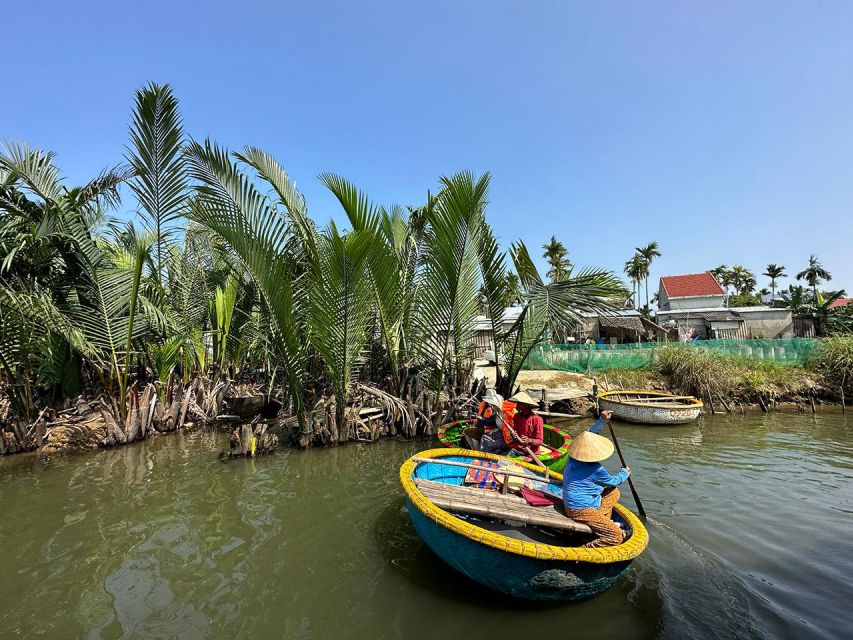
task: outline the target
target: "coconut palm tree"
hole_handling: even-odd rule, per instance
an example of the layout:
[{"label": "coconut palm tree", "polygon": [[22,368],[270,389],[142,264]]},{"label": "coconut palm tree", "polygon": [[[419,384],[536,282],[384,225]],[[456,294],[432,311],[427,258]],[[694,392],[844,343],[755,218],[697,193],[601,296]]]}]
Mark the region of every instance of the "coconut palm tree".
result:
[{"label": "coconut palm tree", "polygon": [[640,284],[647,269],[646,263],[642,256],[635,252],[633,257],[624,264],[624,273],[631,279],[632,285],[632,296],[634,299],[637,310],[640,310]]},{"label": "coconut palm tree", "polygon": [[762,275],[770,278],[771,294],[772,299],[775,299],[776,283],[778,279],[786,277],[785,267],[772,263],[767,265],[765,272]]},{"label": "coconut palm tree", "polygon": [[741,265],[735,265],[728,273],[730,281],[735,288],[737,295],[742,295],[752,293],[757,285],[757,280],[754,274],[748,269]]},{"label": "coconut palm tree", "polygon": [[827,271],[819,261],[816,255],[811,254],[808,267],[795,276],[797,280],[805,280],[812,289],[812,293],[815,300],[817,299],[817,286],[825,281],[830,281],[832,278],[831,273]]},{"label": "coconut palm tree", "polygon": [[655,241],[653,241],[644,246],[636,248],[636,252],[643,258],[645,265],[643,270],[644,274],[643,277],[645,284],[646,309],[649,309],[649,303],[648,280],[650,273],[650,268],[655,259],[656,258],[662,255],[659,249],[659,244]]},{"label": "coconut palm tree", "polygon": [[522,293],[520,281],[518,275],[513,272],[508,272],[506,275],[506,289],[505,306],[511,306],[520,303],[522,300]]},{"label": "coconut palm tree", "polygon": [[548,264],[549,268],[547,275],[551,282],[558,282],[564,280],[572,263],[568,259],[568,249],[552,235],[551,240],[542,247],[544,251],[543,256]]}]

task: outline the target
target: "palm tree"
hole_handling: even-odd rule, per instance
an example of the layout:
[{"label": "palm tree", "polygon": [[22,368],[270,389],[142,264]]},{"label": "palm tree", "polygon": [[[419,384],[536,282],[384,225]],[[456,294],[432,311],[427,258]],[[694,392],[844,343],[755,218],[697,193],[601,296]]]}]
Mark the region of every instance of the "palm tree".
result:
[{"label": "palm tree", "polygon": [[[307,425],[306,390],[309,353],[307,324],[309,269],[316,252],[316,233],[312,226],[304,223],[304,204],[282,169],[269,156],[254,148],[247,148],[240,154],[233,154],[209,141],[191,143],[185,151],[189,170],[198,185],[189,212],[190,218],[219,236],[243,265],[256,284],[271,321],[274,353],[284,372],[284,380],[294,413],[302,429]],[[274,196],[262,195],[236,161],[241,160],[254,169],[259,177],[271,185]],[[290,246],[299,246],[299,252],[287,251]]]},{"label": "palm tree", "polygon": [[133,145],[127,155],[127,161],[133,167],[135,175],[128,183],[139,203],[142,221],[154,238],[154,259],[157,279],[161,287],[165,285],[164,276],[168,255],[168,248],[178,221],[184,213],[188,195],[187,177],[182,150],[184,139],[177,99],[169,86],[152,83],[137,92],[130,134]]},{"label": "palm tree", "polygon": [[799,285],[789,285],[788,289],[781,294],[785,307],[789,308],[795,316],[805,317],[809,315],[812,309],[810,300],[805,288]]},{"label": "palm tree", "polygon": [[755,276],[750,270],[743,266],[739,265],[735,265],[728,273],[730,282],[735,288],[737,295],[750,294],[754,289],[757,284],[757,280]]},{"label": "palm tree", "polygon": [[[579,325],[583,320],[582,312],[600,313],[614,310],[619,308],[627,293],[623,285],[613,273],[593,268],[584,269],[577,272],[571,268],[563,281],[546,283],[537,270],[523,242],[515,242],[510,252],[514,267],[519,276],[523,289],[523,309],[514,325],[506,331],[502,331],[496,322],[496,359],[503,361],[505,370],[497,367],[497,391],[504,395],[510,395],[515,389],[516,379],[527,357],[549,334]],[[503,268],[503,254],[491,253],[483,262],[483,273],[500,272]]]},{"label": "palm tree", "polygon": [[708,271],[722,284],[722,279],[724,275],[728,273],[728,268],[726,264],[722,264]]},{"label": "palm tree", "polygon": [[506,277],[506,296],[504,302],[505,306],[511,306],[520,303],[522,300],[522,294],[520,281],[518,275],[512,272],[507,272]]},{"label": "palm tree", "polygon": [[647,272],[647,266],[644,258],[636,252],[633,257],[624,264],[624,272],[632,280],[632,297],[634,297],[637,310],[640,310],[640,283]]},{"label": "palm tree", "polygon": [[568,249],[552,235],[551,240],[542,247],[544,251],[543,256],[550,267],[546,275],[552,282],[558,282],[563,280],[567,275],[571,264],[568,258]]},{"label": "palm tree", "polygon": [[771,290],[771,298],[775,300],[776,280],[788,276],[785,272],[785,267],[772,263],[767,265],[765,272],[762,275],[770,278]]},{"label": "palm tree", "polygon": [[650,268],[655,258],[659,257],[663,254],[659,251],[659,244],[655,241],[653,241],[644,246],[636,248],[636,252],[644,259],[645,263],[644,272],[646,307],[647,310],[649,306],[648,278],[650,274]]},{"label": "palm tree", "polygon": [[821,265],[816,255],[811,254],[808,267],[795,276],[797,280],[805,280],[812,289],[814,299],[817,300],[817,286],[824,281],[830,281],[832,278],[831,274]]}]

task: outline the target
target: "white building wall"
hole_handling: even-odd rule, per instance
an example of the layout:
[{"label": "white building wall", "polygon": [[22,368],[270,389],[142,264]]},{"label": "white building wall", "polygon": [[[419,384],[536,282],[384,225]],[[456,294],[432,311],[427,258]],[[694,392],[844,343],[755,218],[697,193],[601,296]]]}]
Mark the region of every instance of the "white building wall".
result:
[{"label": "white building wall", "polygon": [[715,295],[713,296],[701,296],[677,298],[668,299],[668,308],[663,310],[673,310],[705,309],[709,308],[722,307],[724,302],[724,295]]}]

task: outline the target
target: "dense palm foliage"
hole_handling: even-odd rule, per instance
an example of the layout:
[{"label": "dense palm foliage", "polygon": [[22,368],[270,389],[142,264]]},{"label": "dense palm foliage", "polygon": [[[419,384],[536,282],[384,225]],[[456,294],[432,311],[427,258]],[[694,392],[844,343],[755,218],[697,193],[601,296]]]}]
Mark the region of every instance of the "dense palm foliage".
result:
[{"label": "dense palm foliage", "polygon": [[[66,188],[51,154],[22,145],[9,146],[0,158],[0,391],[9,396],[19,420],[28,422],[36,409],[80,393],[103,396],[119,418],[134,410],[133,388],[136,381],[153,380],[164,398],[171,385],[201,377],[263,376],[309,438],[312,410],[323,402],[342,425],[356,385],[409,405],[409,427],[416,404],[427,423],[437,419],[447,396],[470,386],[476,317],[485,306],[492,323],[501,390],[509,392],[528,353],[556,328],[576,324],[579,312],[613,309],[625,296],[616,276],[596,269],[576,270],[561,258],[559,276],[543,281],[522,242],[510,251],[515,277],[486,220],[490,176],[464,172],[441,178],[438,191],[418,207],[381,206],[340,176],[322,175],[321,180],[337,199],[350,227],[346,232],[333,223],[320,227],[308,216],[307,203],[279,163],[257,147],[231,151],[209,140],[192,141],[184,134],[177,101],[168,86],[150,85],[137,91],[125,166],[107,171],[82,187]],[[524,311],[511,327],[502,323],[507,302],[520,303]],[[119,196],[124,183],[136,206],[122,205]],[[115,213],[132,220],[120,223],[109,216]]]}]

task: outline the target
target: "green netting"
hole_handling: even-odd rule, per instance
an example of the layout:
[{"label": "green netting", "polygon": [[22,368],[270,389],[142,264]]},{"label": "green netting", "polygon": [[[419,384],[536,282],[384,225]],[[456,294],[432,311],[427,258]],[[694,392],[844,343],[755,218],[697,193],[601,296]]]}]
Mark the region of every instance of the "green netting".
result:
[{"label": "green netting", "polygon": [[[652,364],[657,350],[671,346],[675,343],[630,343],[617,345],[553,344],[543,344],[532,352],[525,363],[527,369],[572,371],[579,373],[612,369],[641,369]],[[802,365],[820,341],[813,338],[791,338],[787,339],[713,340],[702,340],[683,344],[687,348],[703,349],[727,356],[773,361],[781,364]]]}]

